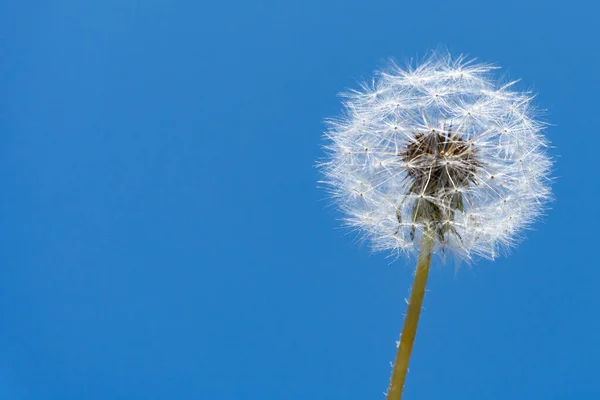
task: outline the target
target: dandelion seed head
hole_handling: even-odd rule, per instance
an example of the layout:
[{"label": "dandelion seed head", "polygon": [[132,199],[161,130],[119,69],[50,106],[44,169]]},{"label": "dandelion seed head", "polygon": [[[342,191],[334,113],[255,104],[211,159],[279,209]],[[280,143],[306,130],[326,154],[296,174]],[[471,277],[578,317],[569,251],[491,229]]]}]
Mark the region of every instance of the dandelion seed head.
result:
[{"label": "dandelion seed head", "polygon": [[545,124],[538,120],[532,93],[513,90],[514,82],[499,85],[493,75],[494,67],[488,64],[479,64],[461,57],[454,58],[447,54],[433,54],[416,66],[403,68],[393,63],[387,69],[377,72],[373,80],[361,85],[360,89],[343,94],[343,112],[340,117],[329,119],[325,148],[327,156],[319,165],[325,177],[324,181],[332,197],[345,215],[345,223],[371,241],[374,251],[390,251],[395,255],[416,253],[420,238],[425,234],[434,235],[436,244],[434,252],[443,256],[447,251],[466,261],[478,256],[492,259],[517,242],[522,232],[540,216],[550,197],[549,176],[552,164],[546,152],[548,144],[542,133]]}]

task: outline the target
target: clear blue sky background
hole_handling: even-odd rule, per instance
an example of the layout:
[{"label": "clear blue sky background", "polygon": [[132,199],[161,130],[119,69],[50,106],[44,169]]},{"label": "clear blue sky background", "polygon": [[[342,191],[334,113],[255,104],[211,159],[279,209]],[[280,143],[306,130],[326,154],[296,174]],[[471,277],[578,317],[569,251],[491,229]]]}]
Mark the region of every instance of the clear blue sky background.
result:
[{"label": "clear blue sky background", "polygon": [[0,7],[0,400],[202,399],[229,400],[383,399],[414,268],[404,260],[391,264],[337,229],[339,213],[328,207],[313,164],[321,154],[322,119],[340,112],[338,91],[354,86],[391,55],[403,61],[444,44],[453,54],[464,53],[507,67],[503,70],[540,94],[536,103],[547,110],[556,165],[555,203],[548,216],[509,257],[460,269],[434,264],[404,399],[600,399],[598,212],[599,183],[597,129],[600,86],[599,7],[590,1],[322,1],[170,1],[162,0],[44,1],[4,0]]}]

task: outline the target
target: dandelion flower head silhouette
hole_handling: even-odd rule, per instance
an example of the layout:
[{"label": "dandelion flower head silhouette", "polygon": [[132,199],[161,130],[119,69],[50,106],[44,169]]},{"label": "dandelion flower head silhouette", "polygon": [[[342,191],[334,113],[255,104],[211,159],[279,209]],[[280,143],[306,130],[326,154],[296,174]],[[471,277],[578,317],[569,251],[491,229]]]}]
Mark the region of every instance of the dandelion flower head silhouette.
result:
[{"label": "dandelion flower head silhouette", "polygon": [[428,232],[436,236],[436,252],[442,254],[449,250],[458,257],[468,260],[477,255],[494,259],[500,250],[514,244],[520,232],[539,216],[550,196],[549,181],[551,162],[545,151],[547,143],[541,133],[545,124],[537,120],[531,93],[514,91],[510,88],[515,82],[496,84],[493,76],[494,66],[476,63],[463,57],[453,58],[447,54],[434,53],[414,68],[403,69],[395,64],[377,74],[375,79],[358,90],[343,94],[345,111],[342,117],[328,120],[330,129],[326,132],[328,160],[321,164],[332,196],[347,216],[344,222],[370,238],[375,250],[391,250],[397,253],[413,253],[418,247],[419,237]]}]

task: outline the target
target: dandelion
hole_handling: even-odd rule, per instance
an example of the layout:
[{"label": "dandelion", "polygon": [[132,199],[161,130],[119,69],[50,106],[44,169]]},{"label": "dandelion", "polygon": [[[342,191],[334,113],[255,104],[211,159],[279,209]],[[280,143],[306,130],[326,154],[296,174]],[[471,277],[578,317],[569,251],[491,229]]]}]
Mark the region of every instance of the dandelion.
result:
[{"label": "dandelion", "polygon": [[395,64],[377,73],[374,79],[357,90],[344,94],[344,112],[340,118],[328,120],[326,159],[320,164],[330,193],[345,215],[345,223],[371,241],[374,250],[389,250],[393,256],[418,254],[415,277],[397,355],[387,396],[388,400],[400,400],[432,257],[435,253],[443,259],[449,254],[468,262],[478,257],[494,259],[504,250],[516,244],[523,230],[539,217],[550,197],[549,176],[552,162],[545,152],[548,144],[542,134],[545,124],[538,120],[531,93],[512,90],[515,81],[500,85],[493,77],[494,66],[444,54],[434,53],[415,67],[402,68]]}]

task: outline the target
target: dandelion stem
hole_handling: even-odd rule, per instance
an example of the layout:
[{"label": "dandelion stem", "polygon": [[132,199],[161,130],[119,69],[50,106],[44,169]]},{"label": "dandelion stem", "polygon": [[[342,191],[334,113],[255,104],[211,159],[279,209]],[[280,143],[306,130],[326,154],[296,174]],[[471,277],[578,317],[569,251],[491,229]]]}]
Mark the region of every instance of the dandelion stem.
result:
[{"label": "dandelion stem", "polygon": [[415,275],[399,345],[386,398],[388,400],[400,400],[402,395],[403,388],[418,324],[420,314],[431,262],[434,240],[434,236],[425,232],[422,239],[420,252],[417,263]]}]

